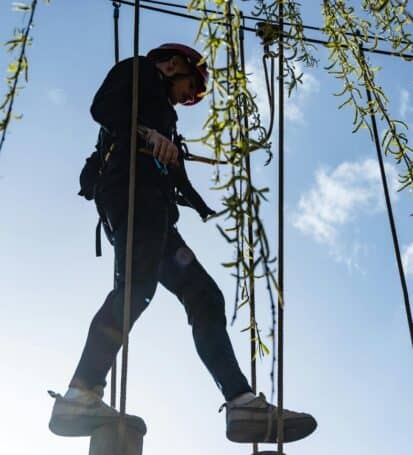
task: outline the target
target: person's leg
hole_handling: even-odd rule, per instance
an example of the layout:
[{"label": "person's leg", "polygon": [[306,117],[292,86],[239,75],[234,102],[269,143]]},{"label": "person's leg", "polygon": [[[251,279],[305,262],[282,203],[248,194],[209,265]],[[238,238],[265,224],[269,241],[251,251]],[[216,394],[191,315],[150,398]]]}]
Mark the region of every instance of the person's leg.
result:
[{"label": "person's leg", "polygon": [[[255,398],[245,377],[240,370],[226,330],[226,320],[224,310],[224,300],[221,292],[214,281],[207,273],[175,229],[170,229],[164,256],[161,265],[160,282],[180,299],[186,310],[189,322],[192,326],[194,339],[198,353],[223,393],[226,400],[225,406],[227,410],[226,420],[227,424],[226,431],[228,439],[235,442],[277,442],[277,408],[266,401],[265,397],[261,394]],[[312,415],[283,410],[284,430],[284,441],[289,442],[304,438],[315,430],[317,424]]]},{"label": "person's leg", "polygon": [[[122,344],[123,322],[123,312],[127,225],[126,217],[114,232],[114,242],[116,269],[115,289],[110,292],[103,305],[92,320],[84,349],[73,377],[69,387],[86,388],[90,389],[97,386],[106,386],[105,378]],[[135,221],[131,319],[131,328],[133,324],[148,305],[154,295],[159,276],[159,265],[165,246],[167,230],[168,212],[164,197],[160,191],[154,188],[141,188],[137,193],[137,204]]]},{"label": "person's leg", "polygon": [[198,261],[192,251],[185,243],[175,228],[170,227],[169,233],[164,256],[161,263],[159,280],[164,287],[177,296],[184,306],[188,316],[188,321],[192,328],[196,348],[200,357],[214,379],[227,401],[247,392],[252,392],[247,380],[241,371],[235,356],[226,328],[225,305],[223,294],[214,281]]}]

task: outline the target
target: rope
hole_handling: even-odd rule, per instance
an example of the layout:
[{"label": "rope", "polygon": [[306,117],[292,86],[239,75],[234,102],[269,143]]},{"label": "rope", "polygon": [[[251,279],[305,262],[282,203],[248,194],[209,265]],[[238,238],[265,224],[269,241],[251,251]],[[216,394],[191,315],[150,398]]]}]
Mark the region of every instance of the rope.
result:
[{"label": "rope", "polygon": [[113,2],[114,11],[113,9],[114,25],[114,44],[115,58],[115,62],[118,63],[119,61],[119,12],[121,4],[120,2],[114,1]]},{"label": "rope", "polygon": [[[254,239],[252,211],[252,192],[248,191],[247,209],[248,217],[247,225],[248,231],[248,246],[249,278],[250,329],[250,348],[251,370],[251,386],[254,394],[257,393],[256,355],[256,327],[255,323],[256,319],[255,302],[255,284],[254,269],[255,257]],[[245,46],[244,31],[241,27],[239,31],[241,70],[245,75],[246,68],[245,61]],[[246,98],[244,96],[243,103],[244,130],[242,133],[242,141],[248,141],[249,124],[247,112]],[[248,187],[252,186],[251,164],[249,152],[245,157],[246,171],[247,175]],[[253,442],[253,454],[258,454],[258,444]],[[244,23],[243,15],[241,11],[240,18],[242,23]]]},{"label": "rope", "polygon": [[[413,321],[409,298],[408,290],[401,256],[397,232],[389,192],[385,171],[379,136],[375,114],[372,108],[370,113],[373,130],[373,134],[377,155],[385,198],[387,210],[391,231],[396,258],[404,300],[405,307],[411,342],[413,348]],[[369,106],[372,106],[372,97],[367,78],[364,72],[365,86]],[[360,56],[363,62],[365,62],[365,58],[363,50],[360,45]]]},{"label": "rope", "polygon": [[[119,10],[121,5],[119,2],[113,1],[113,5],[114,31],[114,43],[115,63],[119,63]],[[111,406],[115,408],[116,406],[117,384],[117,361],[115,357],[112,365],[111,372],[111,395],[110,402]],[[113,268],[116,274],[116,262]],[[114,280],[114,284],[116,284],[115,279]]]},{"label": "rope", "polygon": [[121,385],[120,408],[120,413],[123,418],[125,416],[126,404],[127,373],[128,363],[129,334],[130,324],[130,311],[132,295],[132,275],[134,236],[135,198],[136,165],[137,147],[138,107],[138,101],[139,53],[139,0],[136,0],[135,4],[134,31],[134,49],[133,72],[132,106],[131,131],[130,161],[129,180],[129,196],[128,215],[127,234],[126,257],[125,289],[124,302],[123,339]]},{"label": "rope", "polygon": [[277,434],[277,439],[278,443],[277,448],[278,454],[283,454],[284,424],[282,416],[283,406],[283,378],[284,356],[284,257],[284,45],[283,41],[284,19],[284,9],[283,2],[279,3],[279,29],[280,31],[278,45],[278,69],[279,73],[278,78],[279,86],[278,84],[279,98],[278,102],[279,110],[278,144],[279,152],[278,177],[278,192],[279,196],[278,201],[278,281],[279,288],[278,307],[278,393],[278,400],[277,419],[278,423]]}]

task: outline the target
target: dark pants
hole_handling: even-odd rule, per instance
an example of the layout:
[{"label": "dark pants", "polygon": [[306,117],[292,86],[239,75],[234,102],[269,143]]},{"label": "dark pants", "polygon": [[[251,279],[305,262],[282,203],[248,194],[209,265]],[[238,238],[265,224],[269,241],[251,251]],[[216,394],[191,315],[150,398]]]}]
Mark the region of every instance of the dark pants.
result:
[{"label": "dark pants", "polygon": [[[225,305],[222,293],[214,281],[198,261],[192,251],[185,243],[175,227],[170,224],[168,205],[161,191],[155,188],[140,188],[137,192],[136,216],[134,240],[131,319],[131,327],[149,304],[155,292],[158,282],[178,297],[186,311],[198,354],[218,385],[227,401],[251,389],[237,362],[226,328]],[[116,266],[115,289],[110,292],[101,308],[92,320],[84,350],[74,376],[84,382],[90,387],[105,385],[105,378],[122,344],[123,318],[123,307],[127,224],[124,218],[114,232],[114,242]]]}]

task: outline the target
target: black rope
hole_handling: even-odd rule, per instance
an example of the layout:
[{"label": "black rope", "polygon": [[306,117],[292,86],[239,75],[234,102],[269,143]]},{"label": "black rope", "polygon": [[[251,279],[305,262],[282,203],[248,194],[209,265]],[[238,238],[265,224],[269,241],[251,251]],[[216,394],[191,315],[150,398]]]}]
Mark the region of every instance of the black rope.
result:
[{"label": "black rope", "polygon": [[[384,193],[393,242],[398,268],[403,295],[411,342],[413,348],[413,321],[409,298],[409,295],[404,270],[400,250],[396,226],[393,213],[386,176],[380,142],[376,119],[373,109],[371,109],[371,118],[373,131],[373,135],[377,154]],[[364,72],[365,85],[368,102],[368,106],[372,106],[372,96],[369,87],[370,85]],[[363,62],[365,62],[365,57],[362,49],[360,46],[360,56]]]},{"label": "black rope", "polygon": [[[113,5],[114,31],[114,45],[115,63],[119,63],[119,10],[121,5],[119,2],[113,1]],[[115,358],[112,365],[111,370],[111,388],[110,403],[112,407],[116,408],[117,383],[117,359]],[[114,267],[114,275],[115,273],[114,281],[114,285],[116,285],[116,261]]]},{"label": "black rope", "polygon": [[134,19],[134,49],[133,72],[132,106],[131,115],[131,130],[130,153],[129,186],[129,195],[126,252],[125,293],[123,310],[123,340],[121,386],[120,409],[121,416],[125,417],[126,407],[127,379],[128,359],[130,319],[130,315],[132,295],[133,256],[135,209],[135,195],[137,144],[138,101],[139,67],[139,25],[140,15],[139,0],[136,0],[134,10],[135,14]]},{"label": "black rope", "polygon": [[277,407],[277,421],[278,425],[277,430],[277,450],[279,455],[283,454],[284,429],[283,414],[283,387],[284,353],[284,252],[284,113],[284,45],[283,40],[284,20],[284,4],[280,1],[279,8],[279,26],[280,34],[278,44],[278,83],[279,98],[278,101],[279,112],[278,141],[279,154],[278,173],[278,274],[279,295],[278,300],[278,361],[277,388],[278,394]]}]

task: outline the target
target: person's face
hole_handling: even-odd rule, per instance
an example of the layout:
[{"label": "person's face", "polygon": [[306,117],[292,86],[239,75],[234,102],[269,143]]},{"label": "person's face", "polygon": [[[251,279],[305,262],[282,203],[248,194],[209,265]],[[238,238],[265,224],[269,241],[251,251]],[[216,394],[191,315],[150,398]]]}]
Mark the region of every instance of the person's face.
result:
[{"label": "person's face", "polygon": [[197,78],[192,72],[191,66],[187,63],[183,57],[179,56],[174,56],[167,61],[158,63],[157,66],[167,77],[177,76],[172,83],[169,94],[171,103],[174,105],[179,104],[183,104],[194,99],[197,92],[198,84]]},{"label": "person's face", "polygon": [[173,105],[179,104],[183,104],[189,101],[193,101],[196,95],[197,91],[197,83],[196,79],[194,75],[189,75],[176,78],[173,82],[170,89],[170,100]]}]

